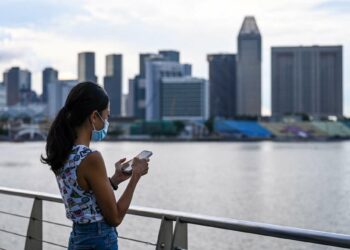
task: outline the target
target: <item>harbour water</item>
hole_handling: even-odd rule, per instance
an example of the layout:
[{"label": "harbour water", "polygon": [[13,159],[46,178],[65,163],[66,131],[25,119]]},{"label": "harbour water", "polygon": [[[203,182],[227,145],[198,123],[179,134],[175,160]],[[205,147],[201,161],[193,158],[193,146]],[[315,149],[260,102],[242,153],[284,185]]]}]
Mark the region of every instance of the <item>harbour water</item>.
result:
[{"label": "harbour water", "polygon": [[[124,157],[131,158],[144,149],[153,151],[149,174],[141,180],[135,194],[132,204],[141,206],[158,208],[281,225],[348,234],[350,234],[350,215],[348,211],[350,206],[350,142],[338,142],[319,143],[233,142],[104,142],[92,144],[91,147],[100,151],[104,158],[108,173],[113,174],[114,162]],[[45,142],[11,143],[0,143],[0,186],[59,194],[53,173],[39,161],[40,154],[44,152]],[[300,249],[338,249],[330,247],[216,229],[189,225],[189,249],[271,249],[275,250]],[[128,215],[118,229],[119,235],[155,243],[159,227],[161,221]],[[26,199],[20,199],[0,194],[0,210],[29,215],[32,201]],[[44,239],[66,245],[70,229],[44,224]],[[0,228],[22,233],[26,232],[27,220],[0,214]],[[70,224],[65,218],[63,204],[55,204],[44,202],[44,219]],[[23,249],[24,239],[0,232],[0,249]],[[120,249],[154,249],[154,246],[119,239]],[[117,199],[125,187],[124,183],[116,193]],[[45,249],[58,249],[60,248],[45,244]]]}]

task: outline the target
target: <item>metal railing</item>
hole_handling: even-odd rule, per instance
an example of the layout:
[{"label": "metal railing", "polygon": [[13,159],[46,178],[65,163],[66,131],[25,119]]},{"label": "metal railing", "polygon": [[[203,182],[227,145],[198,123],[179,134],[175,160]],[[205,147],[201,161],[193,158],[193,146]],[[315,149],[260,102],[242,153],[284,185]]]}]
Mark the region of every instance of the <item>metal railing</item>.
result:
[{"label": "metal railing", "polygon": [[[157,242],[153,243],[119,236],[119,238],[133,241],[155,246],[155,250],[175,250],[188,249],[188,224],[217,228],[279,238],[344,248],[350,248],[350,235],[303,229],[292,227],[238,220],[227,218],[200,215],[196,214],[166,210],[135,206],[131,206],[127,214],[159,219],[161,220]],[[34,200],[30,216],[20,215],[4,211],[0,211],[1,213],[30,219],[27,231],[27,235],[11,232],[0,228],[0,232],[9,233],[26,238],[25,249],[27,250],[36,249],[41,250],[44,243],[50,244],[65,248],[67,247],[56,243],[43,240],[43,222],[54,224],[58,226],[71,227],[71,226],[59,223],[43,220],[42,211],[42,201],[62,203],[61,197],[56,195],[2,187],[0,187],[0,194],[4,194],[35,199]]]}]

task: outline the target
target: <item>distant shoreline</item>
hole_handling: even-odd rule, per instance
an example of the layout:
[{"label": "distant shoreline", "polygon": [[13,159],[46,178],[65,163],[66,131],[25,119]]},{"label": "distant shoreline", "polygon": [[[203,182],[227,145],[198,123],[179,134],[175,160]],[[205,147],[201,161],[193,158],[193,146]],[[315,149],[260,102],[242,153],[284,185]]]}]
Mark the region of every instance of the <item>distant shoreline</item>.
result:
[{"label": "distant shoreline", "polygon": [[[346,141],[350,140],[350,138],[341,137],[309,138],[196,138],[192,139],[184,138],[159,138],[155,137],[149,138],[115,138],[106,138],[104,141],[109,142],[263,142],[267,141],[272,142],[327,142],[335,142]],[[17,142],[15,143],[24,142],[33,142],[46,141],[44,140],[11,140],[7,138],[0,138],[0,142]]]}]

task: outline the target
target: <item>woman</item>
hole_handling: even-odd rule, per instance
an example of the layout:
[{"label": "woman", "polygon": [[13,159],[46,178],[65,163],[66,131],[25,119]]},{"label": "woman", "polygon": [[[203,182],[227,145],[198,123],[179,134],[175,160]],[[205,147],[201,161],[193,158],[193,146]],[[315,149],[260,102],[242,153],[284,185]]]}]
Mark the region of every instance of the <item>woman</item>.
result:
[{"label": "woman", "polygon": [[[47,138],[46,151],[46,158],[41,156],[42,162],[51,166],[51,169],[55,174],[65,207],[67,218],[73,221],[73,229],[70,235],[68,249],[118,249],[116,227],[121,223],[129,207],[137,184],[141,177],[148,173],[148,160],[140,160],[134,157],[132,175],[127,175],[122,172],[121,164],[125,161],[125,157],[115,164],[116,170],[113,176],[108,178],[105,165],[102,156],[99,152],[89,148],[90,140],[97,141],[101,140],[106,136],[109,124],[107,120],[109,116],[109,99],[105,91],[97,84],[90,82],[83,82],[76,85],[69,94],[64,106],[57,115],[51,127]],[[117,189],[119,183],[129,178],[131,178],[124,192],[117,202],[112,191]]]}]

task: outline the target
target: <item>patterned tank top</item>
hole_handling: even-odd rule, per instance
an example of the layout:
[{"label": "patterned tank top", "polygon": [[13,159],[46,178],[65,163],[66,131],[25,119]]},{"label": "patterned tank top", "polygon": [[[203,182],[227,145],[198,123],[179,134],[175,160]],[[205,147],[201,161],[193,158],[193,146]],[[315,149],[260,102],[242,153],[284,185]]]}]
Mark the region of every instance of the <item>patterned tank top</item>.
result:
[{"label": "patterned tank top", "polygon": [[64,166],[56,175],[56,177],[60,192],[62,196],[66,211],[66,217],[76,223],[82,224],[94,222],[104,220],[100,209],[97,204],[95,196],[91,190],[87,191],[83,190],[77,183],[77,168],[80,164],[83,159],[89,154],[94,151],[84,145],[74,145],[70,154]]}]

